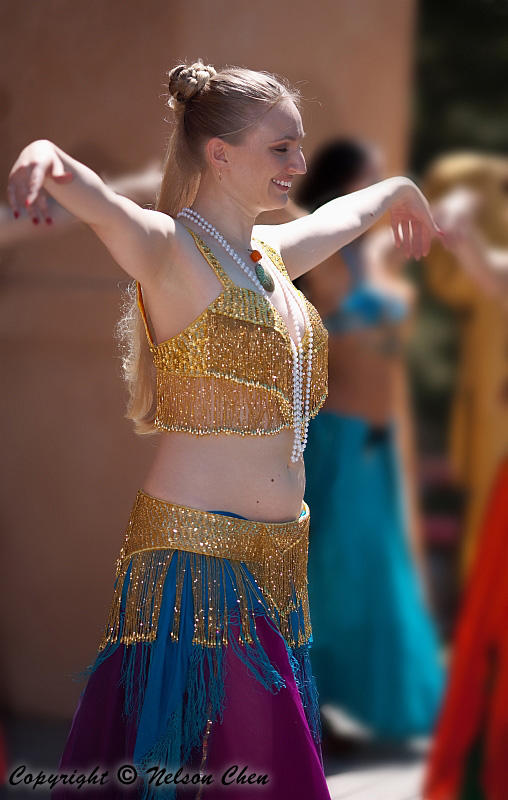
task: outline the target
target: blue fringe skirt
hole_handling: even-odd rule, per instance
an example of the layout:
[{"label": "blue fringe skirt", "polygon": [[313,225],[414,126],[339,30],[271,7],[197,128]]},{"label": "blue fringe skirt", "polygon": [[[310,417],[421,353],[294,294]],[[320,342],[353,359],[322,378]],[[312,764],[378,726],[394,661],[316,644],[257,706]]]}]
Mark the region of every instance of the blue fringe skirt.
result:
[{"label": "blue fringe skirt", "polygon": [[59,785],[53,790],[53,797],[174,798],[293,800],[297,797],[330,800],[323,769],[319,705],[309,656],[312,639],[307,590],[307,565],[309,510],[305,502],[299,519],[285,523],[260,523],[223,511],[200,511],[153,497],[140,489],[137,493],[117,564],[112,604],[96,661],[81,674],[89,678],[80,698],[59,767],[60,774],[95,769],[95,777],[105,774],[104,784],[91,786]]}]

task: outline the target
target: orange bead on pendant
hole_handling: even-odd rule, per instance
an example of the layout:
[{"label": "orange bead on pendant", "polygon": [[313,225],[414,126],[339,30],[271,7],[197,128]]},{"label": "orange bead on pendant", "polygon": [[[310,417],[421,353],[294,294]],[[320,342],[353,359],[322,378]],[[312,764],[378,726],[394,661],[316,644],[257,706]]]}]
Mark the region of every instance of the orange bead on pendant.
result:
[{"label": "orange bead on pendant", "polygon": [[264,268],[260,261],[262,258],[262,254],[257,250],[252,250],[250,253],[250,257],[255,263],[255,273],[263,288],[268,292],[273,292],[275,288],[275,285],[271,276]]}]

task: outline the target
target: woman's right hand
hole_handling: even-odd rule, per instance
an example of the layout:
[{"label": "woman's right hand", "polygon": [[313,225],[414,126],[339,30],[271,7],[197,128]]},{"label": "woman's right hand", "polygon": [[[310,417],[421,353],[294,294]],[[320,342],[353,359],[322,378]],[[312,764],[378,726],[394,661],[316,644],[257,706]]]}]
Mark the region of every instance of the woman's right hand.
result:
[{"label": "woman's right hand", "polygon": [[7,191],[8,201],[16,218],[20,216],[22,210],[26,210],[34,223],[38,223],[40,218],[45,219],[48,224],[52,221],[48,211],[48,194],[42,186],[47,175],[59,183],[67,183],[73,180],[73,174],[65,169],[62,161],[51,142],[47,140],[36,140],[25,147],[20,153],[10,171],[8,180]]},{"label": "woman's right hand", "polygon": [[434,236],[443,237],[443,231],[438,227],[427,199],[413,181],[407,178],[402,178],[402,182],[399,186],[400,178],[395,178],[396,192],[390,206],[391,227],[393,231],[395,246],[401,249],[406,259],[413,258],[418,260],[427,255],[430,249],[431,241]]}]

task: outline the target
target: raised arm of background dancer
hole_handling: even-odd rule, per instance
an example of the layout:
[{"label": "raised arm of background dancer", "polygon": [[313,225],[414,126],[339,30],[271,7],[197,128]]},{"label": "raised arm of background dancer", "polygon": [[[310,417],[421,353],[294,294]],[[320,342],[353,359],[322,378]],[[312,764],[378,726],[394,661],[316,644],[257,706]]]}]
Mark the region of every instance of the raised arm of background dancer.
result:
[{"label": "raised arm of background dancer", "polygon": [[49,140],[37,140],[24,147],[10,171],[7,190],[9,203],[13,211],[19,215],[26,210],[30,216],[45,216],[47,212],[47,199],[50,194],[67,211],[89,226],[103,242],[117,262],[129,275],[143,283],[156,282],[158,270],[166,267],[171,253],[175,228],[174,221],[169,215],[143,208],[127,198],[114,192],[94,171],[70,156]]},{"label": "raised arm of background dancer", "polygon": [[477,226],[475,216],[482,199],[466,188],[458,187],[435,204],[435,213],[447,230],[449,248],[456,258],[461,267],[484,292],[496,297],[502,304],[508,307],[508,250],[491,247]]},{"label": "raised arm of background dancer", "polygon": [[[336,198],[320,207],[311,214],[273,228],[266,234],[269,241],[279,249],[289,274],[292,279],[305,273],[366,231],[386,212],[390,213],[395,244],[402,249],[406,257],[420,258],[428,253],[433,236],[444,236],[434,221],[428,202],[420,190],[410,179],[403,177],[393,177],[347,195]],[[259,230],[262,239],[264,230]]]},{"label": "raised arm of background dancer", "polygon": [[463,268],[485,292],[495,296],[508,306],[508,250],[500,250],[490,247],[478,229],[474,225],[465,237],[461,238],[452,248]]}]

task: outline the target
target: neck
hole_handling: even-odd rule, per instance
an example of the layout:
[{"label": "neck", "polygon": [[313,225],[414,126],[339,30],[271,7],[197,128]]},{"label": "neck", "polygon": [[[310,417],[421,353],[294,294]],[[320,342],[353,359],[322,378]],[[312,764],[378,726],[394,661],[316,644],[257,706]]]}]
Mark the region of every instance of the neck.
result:
[{"label": "neck", "polygon": [[250,250],[253,226],[258,212],[249,208],[240,200],[230,194],[214,181],[211,186],[210,179],[203,177],[196,197],[191,206],[217,229],[235,249]]}]

